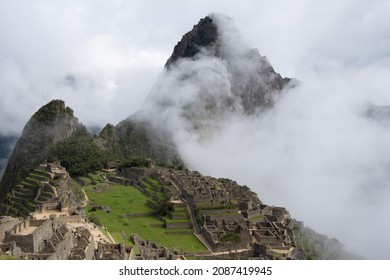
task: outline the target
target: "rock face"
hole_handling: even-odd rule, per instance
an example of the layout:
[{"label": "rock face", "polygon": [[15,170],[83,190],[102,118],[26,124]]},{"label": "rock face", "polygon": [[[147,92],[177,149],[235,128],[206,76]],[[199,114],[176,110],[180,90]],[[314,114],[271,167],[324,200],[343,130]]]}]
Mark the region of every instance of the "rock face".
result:
[{"label": "rock face", "polygon": [[245,113],[251,114],[260,109],[271,106],[282,90],[291,85],[291,79],[287,78],[283,78],[280,74],[276,73],[266,57],[260,55],[258,51],[247,46],[243,42],[231,19],[222,15],[210,15],[200,20],[198,24],[194,26],[192,30],[184,35],[181,40],[174,48],[173,52],[166,64],[166,68],[169,70],[182,59],[191,59],[195,61],[206,57],[211,58],[215,57],[220,59],[225,65],[229,74],[228,78],[233,96],[238,98],[243,108]]},{"label": "rock face", "polygon": [[283,91],[295,84],[290,78],[284,78],[273,69],[266,57],[260,55],[257,50],[249,47],[245,44],[230,18],[220,15],[212,15],[204,18],[189,32],[185,34],[175,47],[165,66],[165,70],[155,84],[139,114],[147,120],[151,120],[153,127],[166,129],[171,134],[176,131],[178,126],[184,126],[186,131],[195,132],[202,136],[212,135],[222,123],[236,116],[246,116],[259,113],[272,107]]},{"label": "rock face", "polygon": [[31,118],[26,125],[21,136],[17,142],[9,160],[8,164],[0,184],[0,194],[3,199],[10,188],[21,182],[29,173],[41,163],[46,161],[51,149],[58,143],[66,139],[83,127],[79,122],[77,118],[74,117],[73,112],[69,107],[65,107],[65,103],[60,100],[53,100],[46,105],[40,108]]},{"label": "rock face", "polygon": [[209,17],[200,20],[198,24],[193,27],[192,31],[186,33],[178,44],[174,47],[174,51],[164,67],[168,68],[176,61],[181,58],[189,58],[193,57],[200,52],[202,47],[210,47],[216,44],[218,36],[218,32],[217,27],[213,22],[213,20]]}]

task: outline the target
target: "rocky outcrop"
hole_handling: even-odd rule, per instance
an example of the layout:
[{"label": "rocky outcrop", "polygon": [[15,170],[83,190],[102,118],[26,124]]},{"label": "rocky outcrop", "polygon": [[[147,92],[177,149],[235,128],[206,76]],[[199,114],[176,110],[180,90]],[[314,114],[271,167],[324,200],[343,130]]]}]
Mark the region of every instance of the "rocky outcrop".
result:
[{"label": "rocky outcrop", "polygon": [[3,199],[6,193],[12,188],[22,181],[28,174],[42,162],[46,162],[52,148],[58,143],[68,138],[79,130],[85,128],[79,123],[78,119],[74,117],[72,109],[66,107],[64,101],[60,100],[53,100],[41,108],[33,115],[24,128],[23,132],[16,145],[12,153],[0,185],[0,195]]},{"label": "rocky outcrop", "polygon": [[165,131],[168,137],[160,137],[173,143],[177,140],[171,136],[176,135],[177,130],[182,129],[180,136],[187,134],[198,136],[202,139],[211,138],[229,119],[237,117],[245,117],[259,113],[271,108],[285,90],[294,85],[293,80],[283,77],[273,69],[267,58],[260,55],[257,50],[249,47],[245,44],[230,18],[222,15],[210,15],[200,20],[198,24],[194,26],[192,30],[185,34],[175,47],[172,54],[166,63],[165,68],[138,114],[144,120],[148,120],[156,132]]},{"label": "rocky outcrop", "polygon": [[206,17],[201,19],[198,24],[194,26],[192,30],[184,35],[181,40],[174,48],[174,50],[171,56],[166,63],[165,67],[168,68],[176,61],[181,58],[189,58],[193,57],[200,52],[202,47],[215,47],[218,37],[218,33],[217,26],[213,22],[213,21],[210,17]]},{"label": "rocky outcrop", "polygon": [[[220,59],[225,64],[229,74],[230,85],[233,96],[238,98],[240,104],[243,108],[245,113],[252,114],[261,109],[272,106],[275,100],[284,89],[294,84],[289,78],[283,78],[280,74],[276,73],[266,57],[260,55],[257,49],[253,49],[245,45],[242,40],[231,19],[222,15],[210,15],[200,20],[198,24],[194,26],[192,30],[184,35],[181,40],[174,48],[173,52],[166,64],[166,68],[169,70],[182,59],[190,59],[194,60],[201,59],[200,54],[207,57],[215,57]],[[225,105],[230,105],[232,101],[227,100]]]}]

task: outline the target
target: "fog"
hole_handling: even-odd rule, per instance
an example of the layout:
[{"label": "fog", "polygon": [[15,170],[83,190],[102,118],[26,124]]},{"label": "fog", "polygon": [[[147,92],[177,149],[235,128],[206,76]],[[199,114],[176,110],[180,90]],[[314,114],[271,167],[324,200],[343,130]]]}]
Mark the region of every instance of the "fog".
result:
[{"label": "fog", "polygon": [[[389,105],[388,84],[382,82],[390,71],[383,63],[364,65],[353,68],[336,64],[326,64],[321,70],[304,73],[297,86],[284,92],[271,110],[250,116],[243,114],[235,97],[235,109],[227,113],[223,111],[223,104],[216,104],[216,113],[208,114],[203,105],[212,93],[219,100],[232,97],[233,78],[231,72],[237,69],[234,58],[240,56],[240,52],[246,48],[240,37],[230,38],[236,32],[226,32],[228,39],[222,34],[225,50],[229,55],[226,61],[214,57],[205,51],[194,60],[183,60],[160,76],[143,108],[158,127],[168,127],[175,140],[181,155],[188,166],[205,174],[220,177],[229,177],[252,188],[264,203],[286,207],[295,218],[303,221],[318,232],[338,239],[345,244],[348,251],[367,258],[389,258],[390,244],[387,239],[390,234],[390,227],[386,221],[386,215],[390,210],[390,147],[388,143],[390,136],[390,128],[368,117],[366,113],[370,101],[381,101]],[[253,61],[239,59],[241,71],[253,71]],[[222,20],[217,20],[220,30],[228,31],[231,27]],[[204,127],[213,132],[204,135]],[[205,117],[210,123],[201,123]],[[229,45],[233,40],[237,44]],[[378,87],[378,81],[383,84]]]},{"label": "fog", "polygon": [[[390,105],[390,19],[390,0],[362,1],[255,0],[241,1],[199,1],[195,3],[171,0],[159,3],[155,1],[44,1],[3,0],[0,6],[0,135],[19,134],[30,116],[40,107],[53,99],[62,99],[75,111],[75,115],[87,126],[103,126],[106,122],[117,123],[140,109],[150,91],[161,99],[169,92],[172,96],[170,109],[152,119],[162,119],[172,132],[183,158],[190,167],[216,177],[229,177],[252,188],[265,203],[285,206],[293,216],[319,232],[339,239],[352,251],[368,258],[390,258],[389,226],[386,220],[390,205],[388,169],[390,156],[388,127],[364,117],[365,108],[369,102],[379,105]],[[201,18],[212,12],[221,12],[233,18],[242,38],[235,32],[225,32],[226,36],[232,35],[225,51],[236,63],[237,69],[248,70],[251,66],[234,59],[242,45],[258,48],[262,55],[266,55],[273,67],[284,76],[298,78],[299,85],[283,94],[272,110],[255,117],[244,117],[240,112],[240,104],[234,99],[235,114],[230,118],[222,109],[210,116],[198,106],[193,108],[202,127],[207,128],[193,133],[193,123],[189,123],[182,105],[200,97],[199,84],[207,97],[216,92],[221,97],[231,97],[232,79],[225,63],[202,53],[199,61],[191,66],[187,60],[171,73],[161,72],[176,42]],[[180,69],[192,74],[193,78],[178,85],[177,81],[181,74]],[[222,30],[232,31],[232,25],[220,23]]]}]

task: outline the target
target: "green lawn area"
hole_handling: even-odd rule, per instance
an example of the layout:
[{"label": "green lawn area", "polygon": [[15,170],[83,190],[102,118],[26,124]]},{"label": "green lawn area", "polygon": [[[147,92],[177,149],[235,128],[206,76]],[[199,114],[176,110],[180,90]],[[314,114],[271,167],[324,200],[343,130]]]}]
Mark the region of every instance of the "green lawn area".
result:
[{"label": "green lawn area", "polygon": [[[100,205],[108,206],[112,209],[111,214],[118,216],[123,216],[124,214],[147,213],[153,210],[146,205],[146,201],[147,197],[137,189],[131,186],[111,185],[108,191],[98,192],[93,192],[93,186],[89,186],[84,189],[88,196],[91,204],[95,202]],[[88,206],[87,211],[91,208]]]},{"label": "green lawn area", "polygon": [[162,186],[161,182],[160,182],[157,180],[151,177],[147,177],[149,180],[150,181],[155,185],[158,186]]},{"label": "green lawn area", "polygon": [[[153,188],[153,187],[149,182],[145,181],[141,181],[146,187],[147,185],[147,190],[151,193],[155,194],[160,200],[163,200],[165,197],[164,193],[159,191],[155,191]],[[159,183],[158,181],[150,177],[148,178],[151,179],[152,179],[158,183]],[[155,184],[155,186],[161,186],[161,184]]]},{"label": "green lawn area", "polygon": [[[207,250],[204,246],[193,234],[189,235],[182,234],[176,235],[166,234],[167,229],[164,228],[164,222],[154,216],[150,216],[126,218],[124,214],[148,213],[153,210],[146,205],[147,196],[146,196],[136,188],[131,186],[111,185],[107,191],[99,192],[95,192],[92,185],[84,188],[90,200],[86,210],[88,216],[94,214],[98,216],[102,224],[107,227],[109,232],[116,242],[120,242],[125,241],[126,244],[131,245],[130,236],[134,233],[159,245],[164,245],[170,249],[174,248],[188,252],[202,252]],[[106,213],[100,209],[94,212],[89,212],[93,203],[100,205],[111,207],[111,213]],[[124,238],[121,235],[122,230],[128,236]]]}]

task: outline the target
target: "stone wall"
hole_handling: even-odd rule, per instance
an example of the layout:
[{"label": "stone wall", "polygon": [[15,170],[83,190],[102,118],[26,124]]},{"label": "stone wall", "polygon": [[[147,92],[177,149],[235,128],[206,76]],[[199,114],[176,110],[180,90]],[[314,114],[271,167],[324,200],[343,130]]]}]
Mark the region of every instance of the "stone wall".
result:
[{"label": "stone wall", "polygon": [[225,214],[227,215],[220,214],[213,216],[215,215],[206,215],[206,221],[214,222],[215,221],[221,222],[225,220],[236,221],[238,221],[243,220],[242,216],[239,214],[238,213],[235,215],[227,213]]},{"label": "stone wall", "polygon": [[4,253],[9,253],[9,255],[17,257],[21,257],[22,253],[20,248],[16,246],[16,242],[12,241],[14,242],[2,243],[0,243],[0,253],[6,254]]},{"label": "stone wall", "polygon": [[54,201],[50,202],[46,202],[42,203],[41,208],[41,210],[56,210],[60,209],[59,201]]},{"label": "stone wall", "polygon": [[66,232],[62,239],[60,243],[56,246],[55,251],[50,258],[52,260],[64,260],[68,259],[69,256],[72,248],[73,246],[73,236],[71,232]]},{"label": "stone wall", "polygon": [[107,175],[107,177],[108,181],[109,181],[116,184],[125,185],[131,185],[132,183],[132,181],[128,179],[116,177],[115,176]]},{"label": "stone wall", "polygon": [[7,231],[5,235],[4,241],[5,243],[14,241],[15,243],[16,241],[17,246],[21,248],[22,252],[33,252],[34,248],[34,246],[33,235],[15,235],[8,231]]},{"label": "stone wall", "polygon": [[8,230],[5,232],[4,241],[5,243],[10,242],[15,242],[17,246],[21,248],[22,252],[33,252],[34,250],[34,239],[32,234],[26,235],[18,235],[20,232],[29,227],[30,227],[30,221],[31,220],[27,219],[23,221],[14,226],[12,230]]},{"label": "stone wall", "polygon": [[146,202],[147,206],[148,206],[153,209],[156,209],[157,208],[157,204],[154,202],[150,200],[147,200]]},{"label": "stone wall", "polygon": [[124,244],[105,244],[99,243],[97,251],[97,259],[100,260],[105,260],[120,259],[124,259],[124,256],[125,248]]},{"label": "stone wall", "polygon": [[190,217],[191,216],[187,213],[182,213],[180,214],[176,213],[171,213],[168,215],[172,218],[170,219],[176,220],[180,220],[189,219]]},{"label": "stone wall", "polygon": [[178,229],[191,228],[192,226],[191,227],[191,222],[166,222],[165,225],[166,223],[166,228],[169,229]]},{"label": "stone wall", "polygon": [[85,259],[87,260],[91,260],[95,259],[95,243],[94,238],[91,234],[91,237],[89,239],[89,244],[85,250],[86,255]]},{"label": "stone wall", "polygon": [[90,231],[86,228],[80,227],[78,227],[75,236],[75,246],[72,248],[69,259],[76,260],[91,260],[95,259],[95,245],[94,238]]},{"label": "stone wall", "polygon": [[201,230],[201,234],[204,239],[205,239],[208,244],[212,249],[212,251],[216,251],[216,243],[213,238],[211,232],[209,232],[206,228],[202,227]]},{"label": "stone wall", "polygon": [[32,254],[24,254],[24,258],[27,260],[47,260],[51,259],[52,255],[50,254],[34,254],[30,253]]},{"label": "stone wall", "polygon": [[261,215],[261,210],[259,209],[251,211],[246,211],[241,213],[244,218],[249,219],[256,217]]},{"label": "stone wall", "polygon": [[67,223],[76,223],[81,222],[83,221],[83,217],[80,215],[73,215],[71,216],[61,216],[56,219],[60,222]]},{"label": "stone wall", "polygon": [[[54,225],[55,221],[49,220],[33,220],[27,219],[15,226],[13,230],[7,231],[5,235],[4,241],[7,242],[16,241],[17,246],[21,248],[22,252],[27,253],[31,253],[35,254],[39,252],[43,248],[43,244],[44,240],[48,240],[52,237]],[[31,233],[27,235],[20,235],[20,232],[30,227],[36,227],[36,229]]]},{"label": "stone wall", "polygon": [[193,231],[191,230],[184,230],[180,231],[166,231],[165,234],[170,235],[192,235],[193,233]]},{"label": "stone wall", "polygon": [[129,214],[130,213],[124,215],[126,216],[124,217],[129,218],[142,217],[151,216],[155,214],[155,211],[150,211],[152,212],[143,213]]}]

